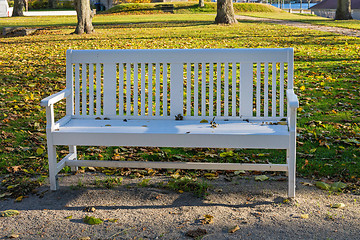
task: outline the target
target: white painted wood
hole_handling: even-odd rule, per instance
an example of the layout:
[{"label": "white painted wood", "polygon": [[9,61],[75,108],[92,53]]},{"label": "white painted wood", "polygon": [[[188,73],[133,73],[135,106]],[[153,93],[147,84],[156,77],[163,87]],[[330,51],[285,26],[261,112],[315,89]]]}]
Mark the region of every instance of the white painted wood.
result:
[{"label": "white painted wood", "polygon": [[124,64],[122,63],[120,63],[118,67],[119,67],[119,115],[122,116],[125,114],[124,107],[125,109],[124,98],[124,81],[125,83],[124,76]]},{"label": "white painted wood", "polygon": [[[49,162],[50,184],[52,191],[57,189],[57,173],[65,166],[84,166],[154,168],[168,168],[229,170],[285,171],[289,173],[288,196],[295,197],[296,135],[296,110],[299,105],[297,97],[293,90],[293,49],[201,49],[181,50],[68,50],[67,55],[67,89],[42,100],[41,105],[46,106],[47,116],[47,138]],[[242,148],[286,149],[287,153],[287,164],[277,165],[269,164],[173,163],[81,160],[77,160],[76,146],[138,146],[161,147]],[[64,98],[67,98],[67,116],[54,123],[54,104]],[[58,163],[56,159],[56,145],[68,145],[70,153]],[[288,105],[287,125],[276,124],[284,115],[285,102]],[[199,123],[203,119],[211,120],[215,113],[217,126],[213,128],[207,123]],[[175,121],[173,116],[184,113],[186,107],[186,115],[182,121]],[[253,93],[254,64],[256,64],[256,94]],[[98,116],[104,116],[111,120],[95,120],[94,113]],[[269,83],[271,87],[271,111],[269,111]],[[257,116],[253,116],[253,104],[255,100]],[[269,78],[269,63],[272,67],[272,74]],[[285,80],[285,66],[287,66],[287,84]],[[168,114],[168,100],[170,104],[170,114]],[[237,76],[240,70],[239,87]],[[184,77],[184,65],[187,73]],[[190,86],[194,80],[194,89]],[[127,121],[123,122],[125,113]],[[186,94],[185,106],[183,99]],[[214,103],[217,107],[214,113]],[[160,110],[161,99],[163,106]],[[284,95],[286,85],[286,99]],[[126,82],[126,91],[123,90]],[[96,100],[96,109],[93,107]]]},{"label": "white painted wood", "polygon": [[218,62],[217,65],[217,71],[216,69],[217,75],[217,90],[216,105],[216,116],[220,116],[222,115],[221,112],[222,109],[221,106],[222,101],[221,96],[221,87],[222,83],[221,78],[221,63]]},{"label": "white painted wood", "polygon": [[138,83],[139,78],[138,71],[139,73],[138,65],[139,67],[138,63],[135,63],[134,66],[134,107],[133,105],[134,110],[134,114],[135,116],[139,114],[139,105],[138,107],[139,98],[138,94],[139,88],[139,81]]},{"label": "white painted wood", "polygon": [[237,67],[236,66],[236,62],[233,62],[232,65],[232,116],[236,116],[236,109],[237,103],[236,105],[237,99],[237,92],[236,75],[236,71]]},{"label": "white painted wood", "polygon": [[194,112],[193,116],[198,116],[199,108],[198,104],[199,102],[199,98],[198,100],[199,94],[199,85],[198,87],[199,79],[199,67],[198,63],[195,63],[194,66],[194,88],[193,92],[194,100]]},{"label": "white painted wood", "polygon": [[81,102],[82,107],[81,111],[82,115],[86,115],[87,113],[87,64],[84,64],[83,62],[81,70],[82,74],[81,81],[82,85],[81,90],[81,98],[82,96]]},{"label": "white painted wood", "polygon": [[201,63],[201,72],[202,76],[201,87],[201,116],[205,116],[207,115],[206,110],[206,63],[202,62],[204,63]]},{"label": "white painted wood", "polygon": [[94,82],[94,66],[93,64],[89,64],[89,115],[94,115]]},{"label": "white painted wood", "polygon": [[147,101],[148,107],[148,114],[149,116],[153,116],[153,65],[154,64],[150,63],[148,65],[148,103]]},{"label": "white painted wood", "polygon": [[179,114],[183,115],[183,68],[183,64],[179,64],[175,63],[170,65],[170,115],[174,118],[176,117],[175,116]]},{"label": "white painted wood", "polygon": [[257,71],[256,76],[257,74],[256,91],[256,116],[259,117],[261,116],[261,63],[259,62],[256,63],[256,69]]},{"label": "white painted wood", "polygon": [[75,64],[75,115],[80,115],[80,75],[79,64]]},{"label": "white painted wood", "polygon": [[102,83],[102,72],[101,67],[102,67],[100,63],[97,63],[96,66],[96,116],[98,116],[102,115],[102,99],[101,95]]},{"label": "white painted wood", "polygon": [[228,104],[229,96],[229,66],[227,61],[224,66],[224,116],[228,116],[229,114],[229,102]]},{"label": "white painted wood", "polygon": [[126,114],[127,116],[131,115],[131,85],[132,79],[131,81],[132,70],[131,65],[132,64],[128,63],[126,65]]},{"label": "white painted wood", "polygon": [[268,96],[269,90],[268,86],[269,78],[269,64],[266,62],[264,65],[264,97],[264,115],[262,116],[267,117],[268,117],[268,111],[269,113],[268,104]]},{"label": "white painted wood", "polygon": [[276,117],[276,113],[277,105],[276,101],[277,91],[277,86],[276,82],[277,78],[277,71],[276,64],[274,61],[272,64],[272,117]]},{"label": "white painted wood", "polygon": [[279,102],[280,106],[279,107],[280,117],[283,117],[284,115],[284,64],[282,61],[280,64],[280,79],[279,100],[280,98]]},{"label": "white painted wood", "polygon": [[104,115],[107,115],[116,114],[116,64],[106,63],[108,64],[104,64],[103,69],[104,67],[104,72],[103,77],[104,75],[103,90],[103,107]]},{"label": "white painted wood", "polygon": [[209,116],[214,116],[214,108],[213,110],[214,102],[214,63],[210,63],[209,70]]},{"label": "white painted wood", "polygon": [[160,116],[160,63],[156,63],[155,70],[155,76],[156,80],[155,87],[155,116]]},{"label": "white painted wood", "polygon": [[287,164],[249,164],[227,163],[211,163],[189,162],[150,162],[128,161],[110,161],[88,160],[66,160],[66,165],[69,166],[95,167],[99,167],[122,168],[135,168],[174,169],[192,169],[215,170],[235,170],[258,171],[287,171]]},{"label": "white painted wood", "polygon": [[145,104],[145,100],[146,102],[145,95],[145,91],[146,75],[145,70],[146,68],[145,63],[141,63],[141,116],[145,116],[145,109],[146,111]]},{"label": "white painted wood", "polygon": [[169,94],[168,87],[168,65],[169,64],[165,63],[163,65],[163,116],[168,116],[168,92]]},{"label": "white painted wood", "polygon": [[191,76],[191,63],[187,63],[186,66],[186,82],[187,80],[186,89],[186,117],[191,116],[191,107],[192,109],[191,102],[192,97],[191,92],[192,79]]}]

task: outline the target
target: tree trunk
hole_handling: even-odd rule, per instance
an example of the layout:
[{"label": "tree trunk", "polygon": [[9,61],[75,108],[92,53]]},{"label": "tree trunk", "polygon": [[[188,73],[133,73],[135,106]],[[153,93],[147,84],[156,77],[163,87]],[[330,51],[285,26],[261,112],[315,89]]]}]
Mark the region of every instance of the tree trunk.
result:
[{"label": "tree trunk", "polygon": [[351,0],[338,0],[338,3],[336,12],[335,16],[335,20],[347,20],[352,19],[351,12]]},{"label": "tree trunk", "polygon": [[199,0],[199,7],[204,7],[205,5],[204,4],[204,0]]},{"label": "tree trunk", "polygon": [[76,29],[74,33],[77,34],[81,34],[85,33],[89,34],[93,32],[94,30],[92,23],[93,13],[90,8],[90,1],[88,0],[75,0],[74,5],[75,3],[75,7],[77,14],[77,19],[78,21]]},{"label": "tree trunk", "polygon": [[57,9],[58,1],[58,0],[49,0],[49,8],[55,9],[56,7]]},{"label": "tree trunk", "polygon": [[217,3],[217,15],[215,19],[215,23],[220,24],[233,24],[237,23],[237,20],[235,18],[235,17],[232,0],[218,0]]},{"label": "tree trunk", "polygon": [[14,17],[15,16],[24,16],[23,12],[24,6],[24,1],[22,0],[14,0],[14,4],[12,16]]}]

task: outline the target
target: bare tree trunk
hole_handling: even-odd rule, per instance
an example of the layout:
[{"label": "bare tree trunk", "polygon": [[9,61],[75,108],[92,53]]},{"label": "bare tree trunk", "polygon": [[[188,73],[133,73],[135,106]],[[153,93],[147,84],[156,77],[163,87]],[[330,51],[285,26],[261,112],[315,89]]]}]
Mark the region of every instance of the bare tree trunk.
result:
[{"label": "bare tree trunk", "polygon": [[24,6],[24,1],[22,0],[14,0],[14,4],[12,16],[14,17],[15,16],[24,16],[23,12]]},{"label": "bare tree trunk", "polygon": [[57,8],[58,2],[58,0],[49,0],[49,8],[53,8],[53,9]]},{"label": "bare tree trunk", "polygon": [[351,0],[338,0],[338,3],[336,12],[335,16],[335,20],[347,20],[352,19],[351,12]]},{"label": "bare tree trunk", "polygon": [[78,21],[76,29],[74,33],[77,34],[81,34],[85,33],[89,34],[93,32],[94,30],[92,23],[93,14],[90,8],[90,1],[88,0],[75,0],[74,5],[75,3],[75,7],[77,14],[77,19]]},{"label": "bare tree trunk", "polygon": [[237,20],[235,18],[235,17],[232,0],[218,0],[217,3],[217,15],[215,19],[215,23],[220,24],[233,24],[237,23]]},{"label": "bare tree trunk", "polygon": [[204,7],[205,5],[204,4],[204,0],[199,0],[199,7]]}]

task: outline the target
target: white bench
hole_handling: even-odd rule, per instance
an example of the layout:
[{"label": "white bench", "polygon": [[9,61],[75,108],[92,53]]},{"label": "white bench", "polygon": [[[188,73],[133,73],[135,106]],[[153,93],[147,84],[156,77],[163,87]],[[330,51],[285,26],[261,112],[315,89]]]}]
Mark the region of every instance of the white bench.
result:
[{"label": "white bench", "polygon": [[[65,166],[77,167],[81,166],[108,167],[231,170],[286,171],[289,177],[288,196],[295,197],[296,135],[296,110],[299,105],[297,97],[293,90],[293,49],[195,49],[183,50],[67,50],[66,66],[66,89],[42,100],[41,105],[46,106],[47,116],[47,141],[49,165],[50,189],[57,190],[57,174]],[[76,146],[124,146],[226,148],[285,149],[287,153],[286,164],[251,164],[229,163],[118,161],[78,160]],[[66,116],[55,123],[53,105],[66,97]],[[58,162],[56,158],[56,145],[69,145],[70,152],[65,158]],[[209,124],[215,118],[216,124]]]}]

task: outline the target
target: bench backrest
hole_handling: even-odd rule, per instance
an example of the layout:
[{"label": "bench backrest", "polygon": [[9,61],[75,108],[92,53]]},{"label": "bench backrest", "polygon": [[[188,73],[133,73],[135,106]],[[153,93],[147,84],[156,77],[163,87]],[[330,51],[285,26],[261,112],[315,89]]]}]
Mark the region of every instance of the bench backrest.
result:
[{"label": "bench backrest", "polygon": [[283,118],[286,112],[285,90],[293,88],[293,49],[172,49],[167,50],[67,50],[67,88],[72,90],[72,97],[67,99],[67,114],[80,118],[106,117],[124,119],[149,118],[173,118],[180,113],[186,119],[198,117],[224,119],[245,119],[260,118],[269,120]]}]

